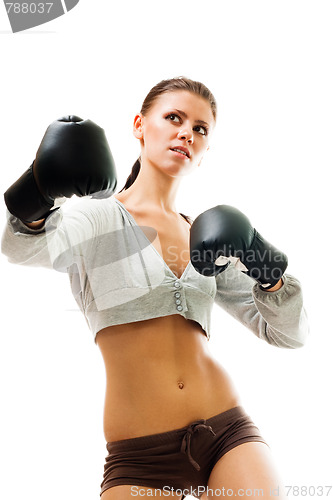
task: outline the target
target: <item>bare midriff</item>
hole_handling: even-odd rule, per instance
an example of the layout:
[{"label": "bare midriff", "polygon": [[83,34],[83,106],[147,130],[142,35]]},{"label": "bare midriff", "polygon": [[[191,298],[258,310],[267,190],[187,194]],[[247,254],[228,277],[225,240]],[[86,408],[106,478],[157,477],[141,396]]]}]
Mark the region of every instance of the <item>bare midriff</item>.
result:
[{"label": "bare midriff", "polygon": [[106,393],[104,411],[104,435],[107,442],[168,431],[185,426],[198,419],[206,419],[241,404],[238,394],[227,372],[211,355],[206,335],[199,324],[178,314],[169,316],[108,327],[100,331],[97,335],[96,341],[100,349],[105,363],[106,375]]}]

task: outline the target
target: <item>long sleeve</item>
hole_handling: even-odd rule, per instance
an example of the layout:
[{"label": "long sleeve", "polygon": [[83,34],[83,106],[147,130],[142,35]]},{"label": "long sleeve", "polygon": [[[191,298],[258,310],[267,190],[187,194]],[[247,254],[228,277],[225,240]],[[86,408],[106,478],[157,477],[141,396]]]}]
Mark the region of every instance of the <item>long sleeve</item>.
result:
[{"label": "long sleeve", "polygon": [[286,274],[282,277],[283,283],[281,288],[273,292],[261,290],[259,284],[254,282],[250,277],[240,271],[231,263],[225,271],[216,276],[217,291],[215,298],[216,303],[254,333],[259,338],[274,346],[284,348],[299,348],[305,344],[309,331],[306,312],[303,306],[303,297],[300,282],[293,276]]},{"label": "long sleeve", "polygon": [[75,208],[65,214],[61,207],[48,216],[42,228],[36,230],[28,227],[20,220],[14,216],[7,210],[7,223],[2,236],[1,247],[2,253],[8,257],[9,262],[22,265],[51,268],[65,272],[75,261],[75,254],[81,253],[83,245],[87,246],[93,239],[96,232],[96,218],[93,211],[94,205],[93,200],[85,200],[78,203],[79,208]]}]

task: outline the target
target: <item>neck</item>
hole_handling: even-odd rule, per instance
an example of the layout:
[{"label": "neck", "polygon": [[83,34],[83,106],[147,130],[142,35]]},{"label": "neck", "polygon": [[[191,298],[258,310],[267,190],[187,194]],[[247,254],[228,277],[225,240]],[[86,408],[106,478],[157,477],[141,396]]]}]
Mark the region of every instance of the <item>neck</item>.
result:
[{"label": "neck", "polygon": [[181,179],[178,177],[173,177],[162,172],[158,169],[148,164],[141,165],[141,166],[138,176],[135,181],[127,190],[122,192],[126,197],[130,196],[131,204],[149,207],[155,210],[160,211],[166,215],[168,214],[177,212],[175,202],[177,192]]}]

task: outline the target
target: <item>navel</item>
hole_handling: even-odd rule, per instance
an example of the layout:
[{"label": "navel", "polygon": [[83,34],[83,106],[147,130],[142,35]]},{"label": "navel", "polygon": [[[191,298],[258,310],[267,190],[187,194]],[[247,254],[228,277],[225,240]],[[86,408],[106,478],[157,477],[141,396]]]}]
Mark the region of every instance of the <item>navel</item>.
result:
[{"label": "navel", "polygon": [[178,385],[179,389],[183,389],[184,387],[184,383],[182,381],[178,381]]}]

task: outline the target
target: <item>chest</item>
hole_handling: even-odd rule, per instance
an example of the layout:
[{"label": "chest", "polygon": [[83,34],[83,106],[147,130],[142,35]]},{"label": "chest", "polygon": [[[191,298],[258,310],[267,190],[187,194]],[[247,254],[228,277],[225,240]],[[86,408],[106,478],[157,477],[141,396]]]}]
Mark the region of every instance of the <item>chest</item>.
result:
[{"label": "chest", "polygon": [[158,235],[153,244],[155,248],[173,273],[179,278],[181,277],[190,259],[189,238],[190,234],[189,231],[190,225],[184,221],[188,226],[188,228],[180,223],[178,227],[174,225],[165,227],[166,226],[155,227]]},{"label": "chest", "polygon": [[140,226],[148,226],[153,228],[157,233],[156,238],[151,242],[154,247],[160,256],[175,275],[180,278],[188,264],[190,260],[190,224],[179,215],[179,220],[175,218],[171,219],[151,216],[141,216],[137,213],[134,217],[136,222]]}]

